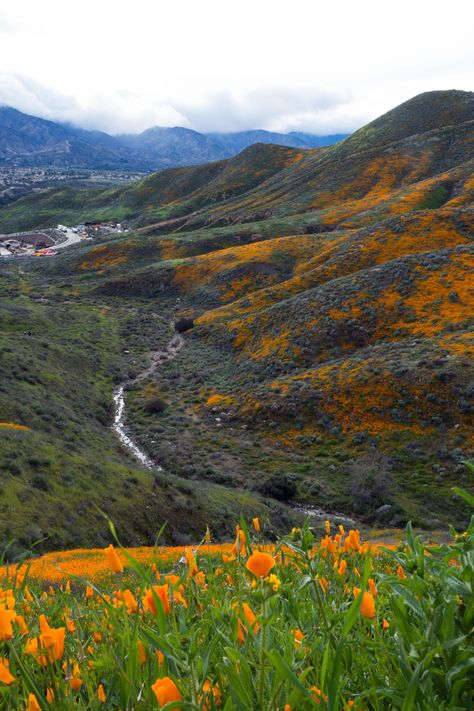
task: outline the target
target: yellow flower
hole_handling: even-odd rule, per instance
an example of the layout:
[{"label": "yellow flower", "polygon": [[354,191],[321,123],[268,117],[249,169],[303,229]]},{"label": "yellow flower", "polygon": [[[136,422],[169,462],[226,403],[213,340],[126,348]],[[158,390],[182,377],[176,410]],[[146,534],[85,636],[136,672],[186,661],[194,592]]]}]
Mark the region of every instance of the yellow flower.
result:
[{"label": "yellow flower", "polygon": [[106,697],[103,685],[101,684],[100,683],[98,687],[97,694],[98,699],[101,703],[105,703],[106,701]]},{"label": "yellow flower", "polygon": [[256,532],[259,532],[260,530],[260,526],[259,519],[258,517],[254,517],[252,523],[253,521],[253,526]]},{"label": "yellow flower", "polygon": [[268,582],[271,586],[274,592],[277,592],[280,586],[281,582],[279,578],[274,574],[269,574],[271,575],[266,578],[266,582]]}]

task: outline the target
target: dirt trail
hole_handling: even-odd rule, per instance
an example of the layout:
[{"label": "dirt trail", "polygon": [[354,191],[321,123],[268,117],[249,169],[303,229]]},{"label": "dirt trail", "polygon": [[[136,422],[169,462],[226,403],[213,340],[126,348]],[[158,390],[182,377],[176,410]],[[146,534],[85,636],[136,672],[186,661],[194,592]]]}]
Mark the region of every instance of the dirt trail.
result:
[{"label": "dirt trail", "polygon": [[159,465],[150,458],[128,434],[125,422],[126,417],[125,412],[125,391],[130,387],[153,374],[159,366],[166,362],[175,358],[185,343],[184,339],[180,334],[175,334],[164,350],[152,351],[148,353],[150,365],[136,376],[123,382],[114,392],[113,396],[114,408],[114,422],[112,428],[125,448],[146,467],[150,469],[162,469]]}]

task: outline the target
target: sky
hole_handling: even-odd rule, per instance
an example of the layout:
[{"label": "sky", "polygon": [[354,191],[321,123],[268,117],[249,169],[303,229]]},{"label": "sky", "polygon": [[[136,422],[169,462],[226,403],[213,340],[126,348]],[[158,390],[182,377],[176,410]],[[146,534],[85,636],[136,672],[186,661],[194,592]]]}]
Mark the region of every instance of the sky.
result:
[{"label": "sky", "polygon": [[320,135],[351,131],[420,92],[441,89],[474,90],[474,0],[377,0],[127,0],[0,0],[0,102],[36,116],[111,133],[138,132],[154,125],[183,126],[200,131],[235,131],[257,128],[280,131],[305,131]]}]

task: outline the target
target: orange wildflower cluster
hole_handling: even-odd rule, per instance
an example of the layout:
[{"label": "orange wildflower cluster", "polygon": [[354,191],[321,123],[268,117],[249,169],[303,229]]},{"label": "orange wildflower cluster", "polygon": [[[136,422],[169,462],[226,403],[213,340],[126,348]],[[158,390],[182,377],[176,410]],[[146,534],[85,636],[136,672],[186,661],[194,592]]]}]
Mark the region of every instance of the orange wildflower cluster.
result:
[{"label": "orange wildflower cluster", "polygon": [[23,431],[27,431],[31,429],[30,427],[21,424],[9,422],[0,422],[0,428],[10,429]]},{"label": "orange wildflower cluster", "polygon": [[[0,567],[0,577],[23,574],[27,569],[29,579],[57,583],[76,578],[85,579],[91,582],[98,582],[110,576],[111,568],[106,548],[106,556],[103,549],[75,549],[67,551],[47,553],[40,557],[27,560],[18,571],[8,566]],[[167,565],[183,557],[188,547],[184,546],[167,547],[162,546],[157,548],[151,547],[127,548],[128,552],[142,565]],[[225,554],[231,554],[233,550],[233,543],[206,545],[206,551],[210,556]]]},{"label": "orange wildflower cluster", "polygon": [[[4,646],[0,662],[0,691],[22,699],[22,709],[34,710],[67,702],[86,710],[104,703],[113,710],[134,705],[124,700],[132,684],[147,709],[174,704],[176,709],[193,705],[208,711],[224,706],[235,692],[229,686],[248,677],[251,661],[257,660],[259,695],[263,698],[266,666],[282,669],[280,658],[274,655],[274,645],[286,653],[298,672],[299,687],[291,683],[285,692],[285,674],[277,685],[268,685],[271,698],[278,687],[283,691],[277,708],[308,708],[305,698],[325,708],[331,692],[324,677],[319,678],[320,652],[315,653],[315,641],[339,628],[342,608],[357,611],[360,639],[390,638],[395,620],[391,619],[380,572],[382,568],[398,586],[410,585],[409,567],[398,561],[391,570],[384,562],[376,564],[377,545],[361,541],[360,530],[336,527],[326,520],[324,536],[318,541],[310,528],[294,529],[288,537],[273,546],[260,544],[261,520],[255,516],[251,529],[238,525],[234,544],[212,547],[208,531],[201,546],[167,549],[160,558],[150,552],[145,565],[112,544],[99,552],[108,571],[107,592],[101,592],[97,585],[66,579],[54,585],[42,584],[34,588],[24,573],[24,566],[8,571],[13,584],[0,590],[0,643]],[[200,656],[203,645],[210,651],[205,667],[184,661],[184,654]],[[213,646],[221,644],[214,656],[227,667],[220,669],[211,662]],[[343,706],[353,708],[352,696],[344,691]],[[295,688],[303,689],[305,695],[293,704]],[[458,539],[464,546],[465,534]],[[197,677],[195,669],[204,671]]]}]

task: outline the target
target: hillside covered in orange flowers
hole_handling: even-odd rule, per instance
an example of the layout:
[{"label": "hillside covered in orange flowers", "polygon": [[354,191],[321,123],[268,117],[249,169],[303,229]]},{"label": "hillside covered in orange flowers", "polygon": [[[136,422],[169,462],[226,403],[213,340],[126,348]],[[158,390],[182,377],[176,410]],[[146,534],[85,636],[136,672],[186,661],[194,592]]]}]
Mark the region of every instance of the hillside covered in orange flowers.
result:
[{"label": "hillside covered in orange flowers", "polygon": [[[257,145],[224,162],[157,173],[135,185],[110,191],[80,192],[65,207],[65,216],[96,214],[128,220],[131,232],[72,250],[29,271],[30,293],[102,307],[108,319],[118,318],[119,310],[132,309],[183,321],[185,345],[176,358],[133,385],[126,397],[128,425],[133,437],[168,474],[200,487],[204,483],[249,495],[257,502],[266,502],[270,519],[273,506],[311,506],[344,513],[373,525],[400,526],[410,519],[423,528],[441,528],[468,515],[451,494],[452,485],[473,486],[465,462],[474,456],[474,94],[460,91],[424,93],[385,114],[335,146],[306,150]],[[41,220],[59,208],[60,194],[35,197]],[[142,359],[152,347],[146,338],[140,344]],[[125,333],[120,346],[129,350]]]}]

